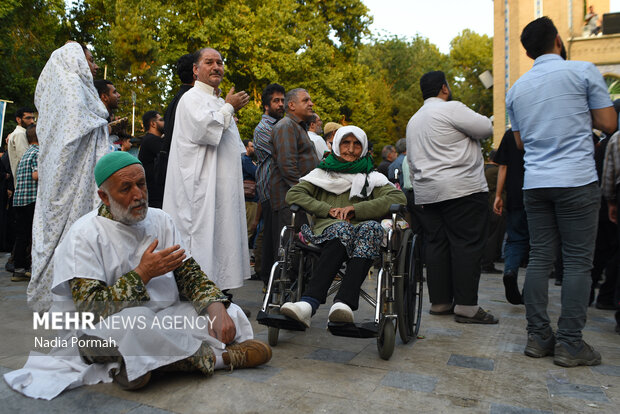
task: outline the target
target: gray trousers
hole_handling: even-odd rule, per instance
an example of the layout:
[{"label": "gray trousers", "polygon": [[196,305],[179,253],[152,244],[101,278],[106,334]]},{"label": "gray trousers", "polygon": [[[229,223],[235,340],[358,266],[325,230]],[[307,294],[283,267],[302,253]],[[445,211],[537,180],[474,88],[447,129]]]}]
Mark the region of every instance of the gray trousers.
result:
[{"label": "gray trousers", "polygon": [[553,268],[557,246],[561,242],[564,273],[561,295],[561,313],[559,318],[556,339],[569,345],[578,346],[582,338],[582,330],[585,324],[591,281],[590,273],[592,268],[600,202],[600,190],[597,183],[594,182],[584,186],[571,188],[545,188],[524,190],[524,201],[530,236],[530,257],[526,275],[523,295],[526,309],[527,331],[538,336],[546,337],[552,332],[547,312],[549,276]]}]

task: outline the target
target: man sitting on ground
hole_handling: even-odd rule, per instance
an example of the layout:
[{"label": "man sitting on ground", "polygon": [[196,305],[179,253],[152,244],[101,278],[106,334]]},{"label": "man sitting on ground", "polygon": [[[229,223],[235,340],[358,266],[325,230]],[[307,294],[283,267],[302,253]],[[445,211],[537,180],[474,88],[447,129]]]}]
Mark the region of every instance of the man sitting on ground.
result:
[{"label": "man sitting on ground", "polygon": [[[78,220],[71,228],[55,253],[53,292],[57,297],[72,298],[78,311],[92,313],[96,322],[122,317],[137,320],[135,327],[126,330],[101,322],[92,329],[83,329],[77,333],[87,346],[79,345],[79,353],[89,366],[75,360],[71,364],[73,370],[66,383],[66,387],[106,380],[110,370],[114,381],[124,389],[137,389],[147,384],[153,370],[164,367],[168,370],[197,370],[209,376],[216,369],[253,367],[270,361],[272,351],[267,344],[251,339],[253,335],[250,323],[238,306],[232,305],[192,258],[186,258],[180,236],[170,217],[160,209],[148,208],[146,184],[144,170],[138,159],[125,152],[118,151],[104,155],[95,167],[95,178],[103,204]],[[65,388],[56,387],[56,394],[52,395],[44,386],[46,379],[37,377],[36,371],[28,371],[30,360],[24,369],[7,375],[6,380],[14,389],[34,397],[52,398]],[[195,321],[202,316],[203,325],[177,327],[178,317],[185,321]],[[100,338],[109,339],[108,346],[92,346]],[[164,328],[164,321],[174,319],[175,328]],[[63,381],[62,375],[54,371],[55,381]]]}]

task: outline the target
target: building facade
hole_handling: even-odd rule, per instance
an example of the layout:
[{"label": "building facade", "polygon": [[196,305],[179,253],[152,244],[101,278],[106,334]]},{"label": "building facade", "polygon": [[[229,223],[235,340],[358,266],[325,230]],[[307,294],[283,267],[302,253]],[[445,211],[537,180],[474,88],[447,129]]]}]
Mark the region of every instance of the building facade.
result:
[{"label": "building facade", "polygon": [[605,77],[620,79],[620,34],[613,34],[594,36],[584,36],[584,17],[588,6],[592,5],[600,18],[609,11],[610,4],[609,0],[540,0],[494,0],[493,78],[494,132],[494,147],[498,146],[508,125],[508,121],[505,108],[505,96],[514,82],[532,67],[534,61],[528,57],[520,42],[521,31],[530,21],[546,15],[553,20],[565,44],[567,51],[568,59],[593,62]]}]

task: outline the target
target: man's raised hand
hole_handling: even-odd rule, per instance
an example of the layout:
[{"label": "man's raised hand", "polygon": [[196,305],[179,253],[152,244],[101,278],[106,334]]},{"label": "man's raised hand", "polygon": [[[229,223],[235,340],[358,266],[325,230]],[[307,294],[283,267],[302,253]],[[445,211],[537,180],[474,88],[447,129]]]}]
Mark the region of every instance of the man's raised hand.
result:
[{"label": "man's raised hand", "polygon": [[245,106],[249,101],[249,95],[244,91],[239,92],[235,93],[234,85],[229,91],[225,98],[225,102],[231,104],[236,112]]},{"label": "man's raised hand", "polygon": [[175,245],[155,253],[154,252],[158,244],[158,240],[156,238],[147,248],[142,256],[139,265],[136,267],[135,271],[141,278],[145,286],[152,278],[163,275],[178,268],[186,257],[184,249],[180,249],[180,245]]}]

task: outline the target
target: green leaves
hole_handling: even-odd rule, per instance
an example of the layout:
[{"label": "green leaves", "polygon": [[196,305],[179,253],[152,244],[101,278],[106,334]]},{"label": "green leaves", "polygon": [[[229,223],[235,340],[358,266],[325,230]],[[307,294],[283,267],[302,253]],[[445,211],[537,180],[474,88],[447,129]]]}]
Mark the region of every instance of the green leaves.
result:
[{"label": "green leaves", "polygon": [[491,39],[466,30],[453,40],[450,56],[440,53],[436,46],[420,36],[409,39],[396,37],[370,38],[369,26],[372,20],[362,0],[275,0],[268,2],[257,0],[77,0],[66,11],[64,0],[4,0],[0,6],[0,98],[16,101],[16,106],[31,105],[38,76],[51,53],[69,39],[91,44],[96,62],[101,67],[98,77],[102,78],[107,65],[107,76],[122,95],[118,116],[131,116],[131,93],[136,92],[136,135],[141,133],[139,118],[145,111],[153,109],[163,112],[180,84],[175,72],[176,61],[182,55],[207,46],[221,51],[226,64],[226,74],[221,86],[225,94],[233,84],[237,91],[246,90],[253,99],[238,114],[241,138],[250,138],[262,112],[260,98],[263,87],[275,81],[287,89],[302,87],[309,91],[317,112],[325,122],[332,121],[358,125],[364,129],[378,150],[404,136],[407,122],[423,103],[419,87],[419,77],[429,70],[444,70],[452,84],[455,97],[487,116],[491,110],[491,91],[484,90],[477,79],[478,73],[491,68]]}]

